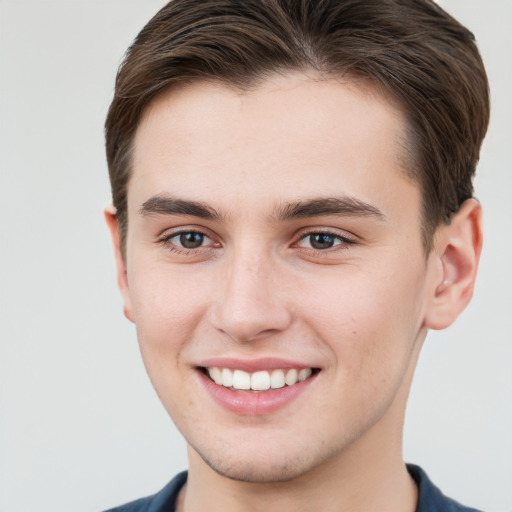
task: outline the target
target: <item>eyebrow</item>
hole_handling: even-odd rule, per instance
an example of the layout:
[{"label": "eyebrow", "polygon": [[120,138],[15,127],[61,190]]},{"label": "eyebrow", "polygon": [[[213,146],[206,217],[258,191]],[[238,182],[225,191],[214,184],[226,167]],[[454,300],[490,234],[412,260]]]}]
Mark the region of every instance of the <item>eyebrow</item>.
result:
[{"label": "eyebrow", "polygon": [[[352,217],[373,217],[379,220],[386,220],[385,216],[377,207],[353,197],[339,197],[316,198],[285,203],[276,207],[273,214],[274,218],[279,221],[326,216],[330,215]],[[141,216],[154,215],[186,215],[216,221],[222,221],[226,218],[214,208],[205,203],[197,201],[180,199],[165,195],[158,195],[152,197],[144,202],[139,210]]]},{"label": "eyebrow", "polygon": [[274,215],[277,220],[285,220],[315,217],[333,215],[337,216],[358,217],[371,217],[384,221],[386,217],[377,207],[353,197],[346,196],[340,197],[316,198],[304,201],[299,201],[286,203],[276,208]]},{"label": "eyebrow", "polygon": [[223,217],[219,212],[210,206],[204,203],[196,201],[179,199],[168,196],[159,195],[150,198],[144,202],[138,212],[143,216],[155,214],[160,215],[185,215],[197,217],[205,219],[220,221]]}]

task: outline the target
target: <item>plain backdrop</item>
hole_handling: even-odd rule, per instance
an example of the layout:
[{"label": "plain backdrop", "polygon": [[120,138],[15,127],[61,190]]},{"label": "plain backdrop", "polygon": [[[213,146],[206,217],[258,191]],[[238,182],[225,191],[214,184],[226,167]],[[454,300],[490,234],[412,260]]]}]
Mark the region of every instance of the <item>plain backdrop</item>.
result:
[{"label": "plain backdrop", "polygon": [[[157,491],[177,472],[186,467],[185,445],[153,392],[141,362],[133,326],[124,319],[115,280],[114,264],[101,211],[110,199],[103,145],[102,125],[112,94],[115,72],[126,47],[148,19],[165,3],[161,0],[0,0],[0,487],[0,512],[94,512]],[[442,5],[474,31],[487,66],[492,92],[492,119],[476,179],[476,194],[484,205],[486,237],[480,274],[473,303],[451,329],[430,334],[420,361],[406,419],[404,450],[405,459],[422,465],[446,494],[489,512],[512,512],[512,62],[512,0],[445,0]]]}]

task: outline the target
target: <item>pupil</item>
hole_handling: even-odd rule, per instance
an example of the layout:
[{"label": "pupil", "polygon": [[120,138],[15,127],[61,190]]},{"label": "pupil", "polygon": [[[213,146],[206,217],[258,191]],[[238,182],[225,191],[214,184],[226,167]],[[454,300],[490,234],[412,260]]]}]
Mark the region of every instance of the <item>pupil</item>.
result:
[{"label": "pupil", "polygon": [[197,248],[201,246],[204,240],[204,235],[200,233],[188,232],[190,233],[182,233],[180,236],[180,242],[183,247],[188,249],[192,249]]},{"label": "pupil", "polygon": [[331,248],[334,244],[334,238],[327,234],[323,234],[319,233],[317,234],[310,235],[310,243],[313,248],[318,249],[326,249]]}]

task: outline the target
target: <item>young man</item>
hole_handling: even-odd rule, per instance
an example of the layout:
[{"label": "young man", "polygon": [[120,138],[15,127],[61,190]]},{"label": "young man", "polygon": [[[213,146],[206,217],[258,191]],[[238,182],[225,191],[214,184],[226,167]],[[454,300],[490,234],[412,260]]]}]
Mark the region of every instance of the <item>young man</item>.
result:
[{"label": "young man", "polygon": [[380,511],[411,512],[470,510],[441,495],[419,467],[404,465],[401,449],[404,412],[416,362],[428,329],[443,329],[452,323],[471,298],[482,241],[480,205],[472,196],[472,179],[489,117],[488,83],[472,34],[429,0],[215,0],[175,0],[162,9],[139,34],[119,71],[115,94],[106,123],[107,153],[114,201],[105,214],[112,235],[126,317],[135,323],[146,368],[160,399],[187,441],[190,468],[157,494],[117,509],[127,511]]}]

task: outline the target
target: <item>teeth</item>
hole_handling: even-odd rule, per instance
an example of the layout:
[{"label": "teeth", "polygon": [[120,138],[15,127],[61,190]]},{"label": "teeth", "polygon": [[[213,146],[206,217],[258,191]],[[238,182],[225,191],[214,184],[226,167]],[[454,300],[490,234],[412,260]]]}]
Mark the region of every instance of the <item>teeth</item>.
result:
[{"label": "teeth", "polygon": [[251,389],[258,391],[262,391],[270,389],[271,385],[271,379],[270,374],[266,371],[259,371],[252,374],[251,379]]},{"label": "teeth", "polygon": [[226,387],[232,387],[233,385],[233,373],[230,369],[224,368],[221,373],[222,379],[221,384]]},{"label": "teeth", "polygon": [[285,383],[289,386],[290,386],[296,383],[298,379],[298,371],[295,369],[290,369],[286,374],[285,379]]},{"label": "teeth", "polygon": [[312,370],[309,368],[303,368],[305,369],[301,369],[298,373],[298,379],[299,381],[303,381],[309,377],[312,373]]},{"label": "teeth", "polygon": [[271,375],[270,378],[270,385],[272,389],[276,389],[279,388],[284,387],[285,383],[284,371],[282,370],[274,370]]},{"label": "teeth", "polygon": [[210,369],[210,377],[214,380],[216,384],[222,385],[223,383],[223,381],[220,369],[215,367]]},{"label": "teeth", "polygon": [[226,368],[211,367],[207,369],[209,376],[216,384],[237,390],[242,390],[265,391],[271,389],[277,389],[286,386],[291,386],[306,379],[312,375],[312,368],[292,369],[286,370],[278,369],[271,371],[258,371],[251,374],[242,370],[233,370]]},{"label": "teeth", "polygon": [[251,378],[250,374],[244,371],[240,370],[235,370],[233,373],[232,383],[232,387],[236,389],[243,390],[247,390],[251,388]]}]

